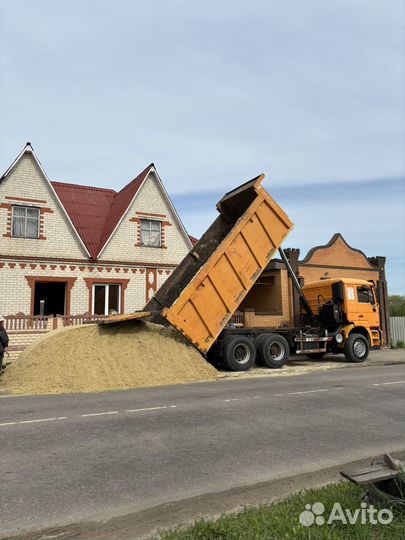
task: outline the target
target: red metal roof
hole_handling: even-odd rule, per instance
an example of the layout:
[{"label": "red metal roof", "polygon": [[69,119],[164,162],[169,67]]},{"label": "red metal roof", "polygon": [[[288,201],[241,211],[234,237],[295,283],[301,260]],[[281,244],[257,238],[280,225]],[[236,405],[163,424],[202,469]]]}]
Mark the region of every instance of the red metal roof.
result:
[{"label": "red metal roof", "polygon": [[123,215],[144,181],[150,170],[154,165],[152,163],[133,180],[119,192],[114,197],[111,203],[108,219],[105,222],[101,237],[100,239],[99,252],[108,240]]},{"label": "red metal roof", "polygon": [[96,259],[130,204],[154,164],[151,164],[119,192],[109,189],[58,182],[51,182],[66,211],[92,258]]}]

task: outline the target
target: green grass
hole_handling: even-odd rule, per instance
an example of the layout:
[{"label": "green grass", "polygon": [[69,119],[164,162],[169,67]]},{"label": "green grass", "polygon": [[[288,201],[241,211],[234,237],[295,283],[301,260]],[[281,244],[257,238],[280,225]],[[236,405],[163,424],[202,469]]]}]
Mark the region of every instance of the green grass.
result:
[{"label": "green grass", "polygon": [[[160,532],[160,538],[167,540],[279,540],[287,539],[296,540],[304,539],[313,540],[352,540],[403,540],[405,516],[403,511],[390,507],[394,514],[394,520],[388,525],[366,523],[346,524],[337,521],[332,524],[305,526],[299,524],[299,515],[305,509],[305,505],[321,502],[325,505],[324,517],[328,517],[335,502],[339,502],[343,509],[349,508],[353,511],[361,506],[364,490],[347,482],[342,482],[334,485],[329,485],[319,489],[303,491],[282,501],[269,505],[264,505],[257,507],[248,507],[240,513],[224,515],[215,521],[200,519],[191,526],[183,526]],[[378,508],[387,508],[387,504],[383,504]]]}]

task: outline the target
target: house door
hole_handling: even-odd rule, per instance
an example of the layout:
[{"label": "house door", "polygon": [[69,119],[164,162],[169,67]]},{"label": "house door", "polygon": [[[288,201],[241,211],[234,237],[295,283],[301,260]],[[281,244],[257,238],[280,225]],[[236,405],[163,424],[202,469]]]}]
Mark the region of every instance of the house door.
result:
[{"label": "house door", "polygon": [[93,284],[93,306],[92,310],[93,314],[102,315],[116,314],[121,312],[121,286],[117,284]]},{"label": "house door", "polygon": [[34,303],[34,315],[66,315],[66,282],[35,282]]}]

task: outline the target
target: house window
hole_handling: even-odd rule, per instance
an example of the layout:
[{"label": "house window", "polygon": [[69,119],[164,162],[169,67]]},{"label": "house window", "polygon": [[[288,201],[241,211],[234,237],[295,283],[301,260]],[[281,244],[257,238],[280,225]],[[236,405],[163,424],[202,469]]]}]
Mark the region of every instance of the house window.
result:
[{"label": "house window", "polygon": [[141,246],[157,247],[161,247],[161,223],[160,221],[145,219],[140,219],[141,239]]},{"label": "house window", "polygon": [[93,285],[93,314],[102,315],[111,315],[120,313],[121,307],[121,286],[117,284],[96,284]]},{"label": "house window", "polygon": [[370,287],[366,286],[357,287],[358,302],[361,303],[367,303],[374,304],[374,296],[372,291]]},{"label": "house window", "polygon": [[40,208],[20,206],[12,206],[12,237],[31,238],[39,238]]}]

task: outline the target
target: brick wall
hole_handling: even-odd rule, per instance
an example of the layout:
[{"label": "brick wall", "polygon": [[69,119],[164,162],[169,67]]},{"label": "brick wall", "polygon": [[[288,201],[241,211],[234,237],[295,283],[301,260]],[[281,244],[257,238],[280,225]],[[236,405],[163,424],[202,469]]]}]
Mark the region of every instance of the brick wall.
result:
[{"label": "brick wall", "polygon": [[304,278],[305,284],[325,278],[335,278],[339,277],[356,278],[367,280],[371,279],[377,281],[379,277],[379,274],[377,270],[367,269],[351,269],[324,267],[311,267],[303,265],[299,265],[299,275]]},{"label": "brick wall", "polygon": [[279,294],[281,295],[281,312],[276,314],[269,312],[258,312],[253,309],[246,309],[244,312],[244,323],[246,327],[269,328],[283,326],[289,326],[293,325],[292,302],[292,290],[289,281],[287,270],[279,270],[280,280]]},{"label": "brick wall", "polygon": [[315,264],[333,266],[337,265],[341,266],[356,267],[362,268],[370,266],[368,260],[362,252],[349,246],[340,234],[336,234],[327,245],[318,247],[313,249],[309,257],[307,256],[304,261],[308,264]]},{"label": "brick wall", "polygon": [[[125,285],[124,298],[124,312],[129,313],[143,308],[146,302],[146,267],[131,265],[132,266],[80,263],[69,261],[61,263],[44,259],[39,261],[31,262],[16,258],[11,260],[2,258],[0,262],[0,314],[7,315],[19,313],[30,314],[32,307],[32,290],[30,286],[35,279],[40,280],[54,279],[69,280],[73,282],[70,291],[70,314],[82,314],[90,311],[90,296],[89,281],[104,283],[117,283],[121,282]],[[161,286],[175,267],[163,268],[155,267],[157,279],[157,287]]]},{"label": "brick wall", "polygon": [[6,353],[5,357],[6,363],[16,360],[21,352],[37,339],[50,331],[50,330],[37,331],[33,330],[32,331],[26,330],[28,331],[8,331],[9,341],[9,346],[7,349],[8,357]]}]

